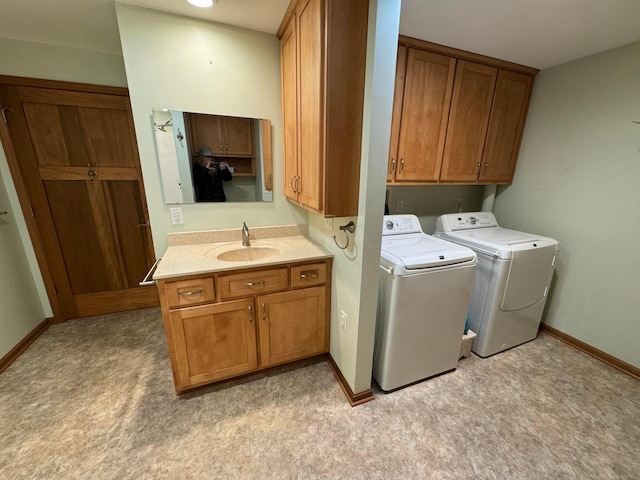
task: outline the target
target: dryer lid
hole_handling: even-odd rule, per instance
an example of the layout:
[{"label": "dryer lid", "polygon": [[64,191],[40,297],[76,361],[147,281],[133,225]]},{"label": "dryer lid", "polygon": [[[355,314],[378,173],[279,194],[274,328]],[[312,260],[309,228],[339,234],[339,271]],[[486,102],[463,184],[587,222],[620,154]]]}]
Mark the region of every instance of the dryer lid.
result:
[{"label": "dryer lid", "polygon": [[457,264],[475,260],[476,254],[469,249],[459,245],[439,239],[423,233],[417,234],[399,235],[387,237],[383,237],[381,255],[388,261],[409,270],[425,269]]},{"label": "dryer lid", "polygon": [[500,227],[490,227],[470,230],[466,230],[451,232],[443,232],[437,233],[440,237],[466,246],[472,249],[492,254],[503,259],[508,259],[513,256],[513,252],[557,245],[557,241],[551,238],[524,232],[512,230]]}]

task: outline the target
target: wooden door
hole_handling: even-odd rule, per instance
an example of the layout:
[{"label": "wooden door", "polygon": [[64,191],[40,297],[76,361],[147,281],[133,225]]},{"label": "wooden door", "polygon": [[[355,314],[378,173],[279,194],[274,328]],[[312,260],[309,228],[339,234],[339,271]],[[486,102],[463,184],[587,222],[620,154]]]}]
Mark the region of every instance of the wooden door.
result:
[{"label": "wooden door", "polygon": [[183,390],[187,388],[234,376],[257,369],[257,346],[255,322],[253,312],[253,298],[181,309],[170,312],[171,329],[174,342],[175,364],[177,368],[176,377],[177,390]]},{"label": "wooden door", "polygon": [[298,179],[296,186],[299,202],[308,207],[318,211],[323,209],[322,188],[324,181],[323,157],[324,153],[323,98],[323,30],[322,0],[309,0],[300,4],[296,12],[298,44],[298,87],[299,91],[298,106],[298,130],[297,135],[299,151],[298,162]]},{"label": "wooden door", "polygon": [[395,176],[396,181],[438,181],[445,142],[445,138],[450,106],[456,59],[409,48],[408,54],[398,152],[399,161]]},{"label": "wooden door", "polygon": [[225,143],[224,148],[226,156],[254,157],[254,139],[253,134],[252,119],[248,118],[234,117],[222,117],[222,126]]},{"label": "wooden door", "polygon": [[156,287],[138,287],[139,283],[155,261],[128,96],[20,86],[1,86],[0,97],[7,112],[9,139],[16,168],[14,179],[25,184],[26,192],[21,200],[28,222],[56,320],[60,320],[158,305]]},{"label": "wooden door", "polygon": [[498,74],[493,102],[484,151],[482,159],[482,167],[479,180],[484,183],[510,183],[513,177],[529,103],[533,81],[531,76],[505,70],[500,70]]},{"label": "wooden door", "polygon": [[497,74],[496,68],[465,61],[458,61],[456,72],[442,167],[440,178],[440,182],[476,182],[479,173]]},{"label": "wooden door", "polygon": [[297,48],[296,25],[297,20],[294,14],[281,39],[281,70],[282,92],[283,132],[284,178],[284,192],[286,197],[293,200],[297,200],[297,194],[295,188],[295,182],[297,178],[298,166],[297,104]]},{"label": "wooden door", "polygon": [[327,348],[326,333],[326,288],[322,286],[262,296],[258,297],[258,318],[261,358],[261,367],[283,363],[325,352]]}]

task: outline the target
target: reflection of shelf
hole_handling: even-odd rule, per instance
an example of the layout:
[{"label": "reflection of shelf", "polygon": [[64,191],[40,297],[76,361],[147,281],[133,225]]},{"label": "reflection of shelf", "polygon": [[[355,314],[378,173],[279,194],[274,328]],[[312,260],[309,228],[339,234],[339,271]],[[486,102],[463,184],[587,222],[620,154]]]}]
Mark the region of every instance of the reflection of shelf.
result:
[{"label": "reflection of shelf", "polygon": [[242,158],[220,157],[215,157],[227,162],[230,166],[234,168],[233,176],[256,176],[255,165],[255,158]]}]

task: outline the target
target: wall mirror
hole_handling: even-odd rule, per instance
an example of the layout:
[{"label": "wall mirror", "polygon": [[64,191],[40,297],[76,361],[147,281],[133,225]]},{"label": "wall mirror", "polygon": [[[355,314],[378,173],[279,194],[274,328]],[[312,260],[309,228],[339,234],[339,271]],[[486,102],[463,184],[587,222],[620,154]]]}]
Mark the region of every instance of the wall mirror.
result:
[{"label": "wall mirror", "polygon": [[156,151],[160,168],[165,204],[174,204],[210,202],[243,202],[272,201],[273,178],[272,165],[272,136],[270,120],[186,112],[174,110],[154,109],[152,117],[156,144]]}]

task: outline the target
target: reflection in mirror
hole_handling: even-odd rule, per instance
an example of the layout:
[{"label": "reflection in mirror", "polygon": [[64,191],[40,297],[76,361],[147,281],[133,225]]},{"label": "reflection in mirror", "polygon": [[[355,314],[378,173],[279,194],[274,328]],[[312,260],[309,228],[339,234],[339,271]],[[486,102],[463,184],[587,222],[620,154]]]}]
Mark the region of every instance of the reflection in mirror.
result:
[{"label": "reflection in mirror", "polygon": [[225,116],[158,109],[153,111],[153,124],[164,195],[166,204],[213,202],[271,201],[273,188],[271,130],[269,120]]}]

